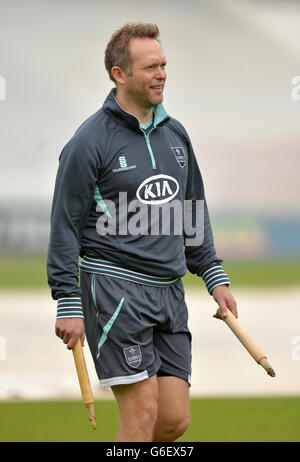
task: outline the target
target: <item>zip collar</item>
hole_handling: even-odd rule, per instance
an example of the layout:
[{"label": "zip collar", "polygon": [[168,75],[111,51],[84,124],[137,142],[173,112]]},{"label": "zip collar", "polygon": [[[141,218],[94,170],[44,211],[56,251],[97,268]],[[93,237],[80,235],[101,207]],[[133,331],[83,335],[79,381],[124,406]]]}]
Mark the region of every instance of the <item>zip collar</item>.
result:
[{"label": "zip collar", "polygon": [[[103,105],[103,110],[112,117],[118,119],[118,123],[125,126],[135,129],[137,131],[141,131],[139,119],[133,115],[125,111],[119,104],[115,96],[116,92],[116,87],[110,91]],[[153,107],[154,111],[153,129],[163,124],[170,118],[164,107],[162,103]]]}]

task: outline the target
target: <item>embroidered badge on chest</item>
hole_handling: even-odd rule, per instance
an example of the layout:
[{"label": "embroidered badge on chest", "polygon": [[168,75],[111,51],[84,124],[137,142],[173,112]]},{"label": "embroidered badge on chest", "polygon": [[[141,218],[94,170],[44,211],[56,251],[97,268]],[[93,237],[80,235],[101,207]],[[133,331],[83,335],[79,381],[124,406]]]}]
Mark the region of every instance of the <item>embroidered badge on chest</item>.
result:
[{"label": "embroidered badge on chest", "polygon": [[182,147],[171,147],[172,150],[174,154],[177,161],[181,168],[185,167],[186,163],[186,159],[184,151]]},{"label": "embroidered badge on chest", "polygon": [[129,366],[133,368],[136,368],[141,364],[142,360],[142,355],[141,350],[139,345],[134,345],[136,346],[131,346],[123,349],[126,361]]},{"label": "embroidered badge on chest", "polygon": [[126,171],[131,170],[136,168],[136,165],[132,165],[128,166],[127,161],[127,160],[126,156],[119,156],[118,160],[119,162],[119,167],[112,170],[113,173],[123,172]]}]

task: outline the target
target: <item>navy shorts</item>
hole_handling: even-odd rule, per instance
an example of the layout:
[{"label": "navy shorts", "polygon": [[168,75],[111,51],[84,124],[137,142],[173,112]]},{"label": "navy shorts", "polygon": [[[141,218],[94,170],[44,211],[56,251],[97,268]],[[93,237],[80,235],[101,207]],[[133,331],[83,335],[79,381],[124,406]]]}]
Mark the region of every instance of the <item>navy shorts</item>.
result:
[{"label": "navy shorts", "polygon": [[155,287],[123,279],[81,270],[80,275],[80,283],[83,293],[82,297],[86,336],[95,365],[96,371],[102,387],[109,387],[122,384],[128,384],[144,380],[156,374],[160,376],[164,375],[180,377],[190,384],[191,366],[191,334],[188,327],[188,312],[184,297],[184,289],[180,279],[168,287]]}]

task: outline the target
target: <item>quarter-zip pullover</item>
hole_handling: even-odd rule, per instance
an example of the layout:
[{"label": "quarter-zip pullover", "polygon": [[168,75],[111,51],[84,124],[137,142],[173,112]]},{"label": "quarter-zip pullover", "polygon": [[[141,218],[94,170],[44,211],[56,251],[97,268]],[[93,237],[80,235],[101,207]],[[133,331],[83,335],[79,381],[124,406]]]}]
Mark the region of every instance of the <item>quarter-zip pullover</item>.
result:
[{"label": "quarter-zip pullover", "polygon": [[[202,277],[210,294],[217,285],[230,283],[222,268],[222,260],[216,256],[212,231],[206,203],[203,182],[190,139],[182,124],[167,114],[162,104],[155,107],[153,121],[143,127],[136,117],[123,110],[119,105],[112,89],[102,108],[84,122],[63,149],[59,161],[51,214],[51,227],[49,243],[47,268],[49,285],[54,299],[58,301],[58,317],[82,316],[81,305],[81,290],[78,284],[78,258],[82,256],[81,267],[84,271],[97,272],[153,285],[171,283],[184,275],[188,270]],[[204,205],[204,238],[200,245],[188,245],[186,233],[165,235],[160,231],[155,234],[146,229],[140,235],[122,231],[124,216],[120,219],[124,204],[120,203],[120,192],[127,200],[127,205],[136,201],[150,210],[175,199],[182,204],[186,201],[202,201]],[[116,233],[99,234],[99,219],[112,217],[112,212],[116,212]],[[133,216],[133,212],[129,210],[126,218]]]}]

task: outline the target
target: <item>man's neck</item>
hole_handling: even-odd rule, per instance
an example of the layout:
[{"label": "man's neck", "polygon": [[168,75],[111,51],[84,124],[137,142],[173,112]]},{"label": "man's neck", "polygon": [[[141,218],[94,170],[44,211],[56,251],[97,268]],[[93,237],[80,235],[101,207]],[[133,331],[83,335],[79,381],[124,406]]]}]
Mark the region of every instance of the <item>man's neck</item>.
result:
[{"label": "man's neck", "polygon": [[122,109],[138,118],[138,119],[141,123],[142,124],[146,124],[153,116],[153,107],[146,108],[140,107],[136,105],[131,101],[119,92],[117,91],[115,96],[117,101]]}]

